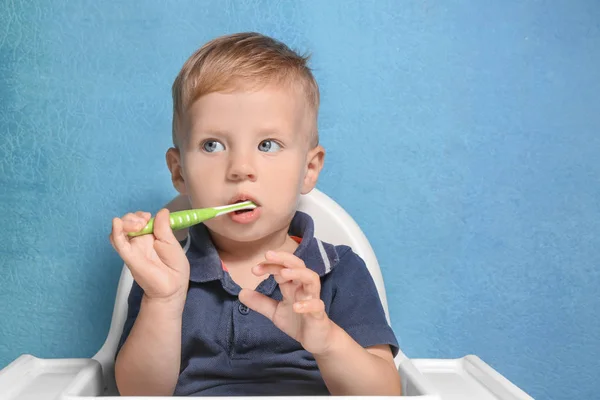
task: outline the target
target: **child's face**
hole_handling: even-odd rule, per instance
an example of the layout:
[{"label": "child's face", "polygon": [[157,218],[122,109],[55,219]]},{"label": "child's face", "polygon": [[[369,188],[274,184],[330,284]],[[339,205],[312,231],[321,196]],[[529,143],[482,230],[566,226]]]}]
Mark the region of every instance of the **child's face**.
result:
[{"label": "child's face", "polygon": [[199,208],[223,205],[247,199],[255,202],[260,207],[250,213],[226,215],[204,223],[214,233],[236,241],[251,241],[260,239],[287,228],[295,212],[300,194],[308,193],[314,187],[323,162],[324,150],[319,146],[313,149],[309,147],[310,132],[314,124],[314,119],[301,93],[293,90],[268,86],[260,90],[229,93],[211,93],[200,98],[191,106],[182,125],[188,135],[178,155],[175,149],[169,150],[168,160],[175,186],[181,193],[189,195],[192,207]]}]

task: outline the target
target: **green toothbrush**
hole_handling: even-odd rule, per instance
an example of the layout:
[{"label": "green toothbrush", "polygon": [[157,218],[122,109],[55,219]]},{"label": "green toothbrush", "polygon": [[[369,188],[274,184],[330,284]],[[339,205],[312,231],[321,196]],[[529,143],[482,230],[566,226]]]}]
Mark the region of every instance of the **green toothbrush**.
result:
[{"label": "green toothbrush", "polygon": [[[248,201],[222,206],[198,209],[193,209],[174,212],[170,214],[170,227],[174,230],[178,230],[187,228],[213,218],[229,213],[237,211],[253,209],[257,207],[253,202]],[[137,232],[129,232],[127,236],[134,237],[153,233],[154,221],[152,217],[144,228]]]}]

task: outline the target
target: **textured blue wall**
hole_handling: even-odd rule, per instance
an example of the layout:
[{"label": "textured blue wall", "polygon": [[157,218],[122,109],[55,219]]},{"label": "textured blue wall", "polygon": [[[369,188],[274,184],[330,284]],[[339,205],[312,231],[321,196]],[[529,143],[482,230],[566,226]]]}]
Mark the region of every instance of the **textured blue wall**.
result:
[{"label": "textured blue wall", "polygon": [[386,281],[393,324],[405,352],[412,357],[457,357],[475,353],[536,398],[597,398],[600,351],[600,303],[598,299],[600,250],[600,3],[593,1],[505,1],[492,4],[476,1],[259,1],[76,1],[29,2],[3,0],[0,12],[0,353],[0,368],[23,352],[43,357],[89,357],[101,346],[108,329],[121,263],[107,241],[111,217],[140,208],[154,211],[173,196],[163,157],[170,140],[170,85],[183,62],[196,47],[215,36],[236,31],[257,30],[286,41],[296,49],[313,51],[313,64],[322,89],[321,138],[329,154],[319,187],[343,205],[358,220],[378,254]]}]

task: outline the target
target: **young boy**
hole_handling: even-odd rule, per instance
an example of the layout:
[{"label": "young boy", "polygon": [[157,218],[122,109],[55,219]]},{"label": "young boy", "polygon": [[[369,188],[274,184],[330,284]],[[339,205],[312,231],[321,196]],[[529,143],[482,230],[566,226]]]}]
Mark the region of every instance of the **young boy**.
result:
[{"label": "young boy", "polygon": [[174,187],[194,209],[251,200],[259,206],[251,211],[223,216],[190,228],[186,239],[179,243],[169,226],[169,210],[163,209],[156,214],[154,234],[130,239],[126,234],[141,229],[151,217],[147,212],[130,213],[113,221],[111,242],[130,270],[135,280],[129,298],[128,316],[116,358],[115,371],[118,389],[122,395],[400,395],[400,379],[393,360],[399,346],[386,320],[374,283],[363,261],[346,246],[334,246],[315,239],[312,218],[296,210],[300,196],[313,190],[324,162],[324,149],[318,144],[317,119],[320,92],[306,60],[276,40],[252,32],[219,37],[203,46],[186,61],[173,86],[173,146],[165,154]]}]

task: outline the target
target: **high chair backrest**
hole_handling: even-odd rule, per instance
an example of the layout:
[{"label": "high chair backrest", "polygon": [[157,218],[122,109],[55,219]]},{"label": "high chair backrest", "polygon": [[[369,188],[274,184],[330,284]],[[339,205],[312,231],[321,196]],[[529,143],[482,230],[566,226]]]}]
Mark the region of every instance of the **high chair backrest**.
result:
[{"label": "high chair backrest", "polygon": [[[350,246],[356,254],[362,257],[374,280],[389,324],[390,320],[383,280],[377,259],[369,242],[353,218],[339,205],[332,199],[315,188],[308,194],[301,197],[298,209],[308,214],[313,218],[315,226],[315,236],[321,240],[335,245],[344,244]],[[133,281],[130,271],[124,266],[122,270],[117,292],[109,334],[103,346],[93,358],[102,363],[105,380],[109,386],[114,386],[114,359],[116,348],[120,338],[127,314],[127,300]]]}]

